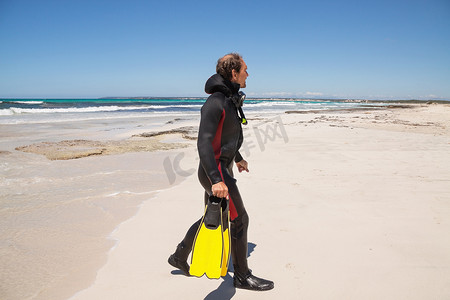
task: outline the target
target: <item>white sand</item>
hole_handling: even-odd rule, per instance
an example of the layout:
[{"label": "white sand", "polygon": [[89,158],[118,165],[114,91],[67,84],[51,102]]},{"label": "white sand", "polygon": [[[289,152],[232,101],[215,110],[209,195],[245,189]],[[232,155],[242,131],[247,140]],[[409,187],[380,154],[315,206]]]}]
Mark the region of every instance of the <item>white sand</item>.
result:
[{"label": "white sand", "polygon": [[[250,173],[237,174],[238,183],[250,217],[249,242],[256,245],[248,261],[255,275],[274,280],[276,289],[266,292],[255,292],[233,289],[230,273],[225,279],[213,280],[184,277],[167,263],[167,259],[192,223],[199,217],[202,211],[202,190],[195,173],[180,184],[162,192],[144,203],[135,217],[123,223],[111,236],[119,241],[117,246],[110,252],[107,263],[100,269],[92,286],[70,298],[75,300],[100,299],[373,299],[450,299],[450,106],[430,105],[416,108],[336,114],[302,115],[293,114],[280,116],[284,127],[276,127],[274,122],[251,121],[245,132],[247,143],[243,154],[249,163]],[[196,154],[192,147],[183,150],[182,170],[197,168]],[[265,133],[271,134],[274,128],[279,135],[266,137]],[[266,138],[266,143],[257,138]]]}]

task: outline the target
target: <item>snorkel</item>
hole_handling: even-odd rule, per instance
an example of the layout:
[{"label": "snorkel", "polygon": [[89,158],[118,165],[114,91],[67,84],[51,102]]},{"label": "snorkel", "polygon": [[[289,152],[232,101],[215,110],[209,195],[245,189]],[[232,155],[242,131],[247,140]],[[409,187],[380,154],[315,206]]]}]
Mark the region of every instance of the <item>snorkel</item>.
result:
[{"label": "snorkel", "polygon": [[244,92],[240,91],[239,90],[238,94],[232,97],[232,100],[235,105],[238,109],[240,116],[241,121],[243,125],[247,125],[248,123],[246,118],[243,112],[242,107],[244,103],[245,97],[246,99],[246,95]]}]

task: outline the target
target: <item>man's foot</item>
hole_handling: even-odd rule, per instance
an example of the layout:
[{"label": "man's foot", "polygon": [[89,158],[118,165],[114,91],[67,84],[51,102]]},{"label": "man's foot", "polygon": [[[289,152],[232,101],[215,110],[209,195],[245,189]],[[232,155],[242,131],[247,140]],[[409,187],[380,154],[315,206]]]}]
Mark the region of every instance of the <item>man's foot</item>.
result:
[{"label": "man's foot", "polygon": [[169,258],[168,261],[169,264],[178,269],[182,271],[186,276],[190,276],[189,270],[189,266],[186,261],[179,260],[173,253]]},{"label": "man's foot", "polygon": [[258,291],[263,291],[270,290],[274,288],[274,284],[272,281],[259,278],[251,274],[250,270],[245,276],[240,276],[235,273],[233,280],[234,286],[237,288]]}]

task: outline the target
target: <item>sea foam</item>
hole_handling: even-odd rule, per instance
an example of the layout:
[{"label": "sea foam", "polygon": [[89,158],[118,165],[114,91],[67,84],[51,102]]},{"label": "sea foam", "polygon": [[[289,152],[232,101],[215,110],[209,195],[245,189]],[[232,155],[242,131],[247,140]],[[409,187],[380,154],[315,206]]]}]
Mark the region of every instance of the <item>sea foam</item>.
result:
[{"label": "sea foam", "polygon": [[60,108],[26,108],[10,107],[9,110],[14,114],[32,114],[53,113],[75,113],[98,112],[106,112],[132,110],[137,110],[150,109],[155,107],[153,106],[94,106],[92,107],[84,107],[76,108],[78,107]]}]

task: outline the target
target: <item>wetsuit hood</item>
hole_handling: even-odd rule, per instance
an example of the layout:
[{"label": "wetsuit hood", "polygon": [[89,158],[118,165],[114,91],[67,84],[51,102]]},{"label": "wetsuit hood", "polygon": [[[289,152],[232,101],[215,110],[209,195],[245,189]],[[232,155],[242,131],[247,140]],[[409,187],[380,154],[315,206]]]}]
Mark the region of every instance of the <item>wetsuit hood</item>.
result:
[{"label": "wetsuit hood", "polygon": [[220,92],[224,94],[225,96],[230,97],[238,92],[240,88],[240,86],[238,83],[234,83],[224,78],[219,74],[214,74],[214,75],[210,77],[207,81],[205,85],[205,92],[208,94],[212,94],[216,92]]}]

